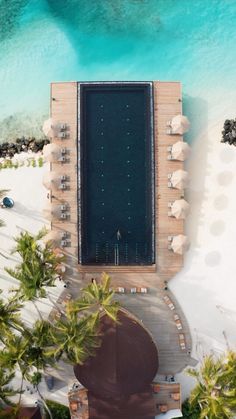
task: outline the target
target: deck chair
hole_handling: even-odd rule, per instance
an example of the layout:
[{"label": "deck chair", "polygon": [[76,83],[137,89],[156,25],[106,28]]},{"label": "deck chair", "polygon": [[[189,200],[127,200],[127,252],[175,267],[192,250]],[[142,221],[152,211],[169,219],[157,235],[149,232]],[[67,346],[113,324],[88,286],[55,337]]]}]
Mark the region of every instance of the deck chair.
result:
[{"label": "deck chair", "polygon": [[134,294],[137,292],[137,288],[135,287],[133,288],[131,288],[130,291],[133,295]]}]

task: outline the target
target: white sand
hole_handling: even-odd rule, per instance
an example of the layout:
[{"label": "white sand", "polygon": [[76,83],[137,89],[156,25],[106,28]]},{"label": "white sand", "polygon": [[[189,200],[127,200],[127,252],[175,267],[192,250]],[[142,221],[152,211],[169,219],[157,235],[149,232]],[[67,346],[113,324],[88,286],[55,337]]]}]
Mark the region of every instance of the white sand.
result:
[{"label": "white sand", "polygon": [[[187,199],[191,205],[191,211],[186,224],[187,233],[191,241],[191,247],[185,258],[185,267],[170,283],[170,288],[179,300],[188,320],[193,340],[193,356],[200,361],[204,355],[212,352],[220,355],[227,347],[236,348],[236,280],[235,271],[236,259],[235,248],[236,226],[236,176],[234,172],[236,160],[236,148],[220,143],[220,134],[223,120],[216,124],[212,124],[200,138],[196,139],[192,147],[192,154],[187,166],[191,177],[190,187],[187,193]],[[45,168],[20,168],[0,171],[0,188],[8,188],[12,190],[9,194],[15,201],[15,206],[12,210],[0,209],[0,218],[5,219],[7,226],[0,229],[0,251],[10,258],[9,251],[14,245],[12,237],[18,234],[21,228],[35,233],[46,223],[42,216],[42,210],[47,201],[46,192],[42,185],[42,178],[44,171],[49,169]],[[7,260],[0,255],[1,273],[1,287],[5,292],[14,285],[14,281],[8,277],[2,268],[13,263],[15,258]],[[183,372],[177,376],[183,386],[183,396],[188,395],[193,383]],[[50,397],[67,403],[67,387],[64,382],[61,389],[52,393]],[[34,308],[30,305],[22,312],[25,319],[36,318],[37,314],[32,315]],[[40,308],[46,317],[50,310],[49,300],[38,303]],[[54,290],[55,298],[60,291],[60,285]],[[70,368],[69,378],[73,380],[73,374]],[[36,399],[33,394],[31,398]]]},{"label": "white sand", "polygon": [[[236,177],[235,173],[236,153],[235,147],[220,143],[221,131],[224,121],[220,121],[216,124],[212,124],[206,132],[196,139],[192,147],[192,153],[187,165],[191,180],[189,189],[187,193],[187,199],[191,205],[191,211],[186,224],[186,230],[191,242],[191,247],[185,258],[185,265],[183,269],[170,283],[170,288],[176,296],[184,311],[189,323],[193,341],[193,356],[200,361],[205,354],[213,353],[219,355],[229,347],[235,350],[236,344],[236,278],[235,274],[236,258],[235,250],[236,226]],[[178,377],[183,384],[183,394],[186,395],[191,387],[191,381],[181,373]]]},{"label": "white sand", "polygon": [[[9,266],[13,266],[17,261],[17,255],[11,255],[11,250],[14,246],[14,242],[13,237],[18,236],[21,230],[26,230],[32,233],[36,233],[45,225],[49,227],[49,223],[43,218],[42,211],[47,202],[47,191],[42,184],[42,177],[44,172],[50,169],[47,164],[42,168],[23,167],[16,169],[4,169],[0,171],[0,189],[11,189],[7,195],[14,199],[16,205],[11,209],[0,209],[0,218],[4,220],[6,224],[0,231],[0,261],[0,287],[3,291],[2,297],[7,297],[8,290],[16,286],[17,282],[4,271],[4,267]],[[74,375],[71,366],[66,366],[66,370],[57,371],[58,379],[56,389],[48,393],[44,380],[40,386],[42,392],[44,396],[66,404],[68,403],[67,393],[68,391],[68,380],[72,380]],[[38,314],[33,304],[28,302],[22,310],[22,317],[26,324],[30,325],[38,318]],[[51,302],[47,299],[42,299],[37,301],[37,305],[44,318],[47,318],[52,306]],[[62,283],[58,282],[55,287],[48,290],[52,299],[56,300],[60,294],[64,289]],[[36,393],[31,394],[27,392],[23,394],[22,401],[26,403],[34,402],[38,397]],[[15,384],[20,386],[20,376],[17,374]]]}]

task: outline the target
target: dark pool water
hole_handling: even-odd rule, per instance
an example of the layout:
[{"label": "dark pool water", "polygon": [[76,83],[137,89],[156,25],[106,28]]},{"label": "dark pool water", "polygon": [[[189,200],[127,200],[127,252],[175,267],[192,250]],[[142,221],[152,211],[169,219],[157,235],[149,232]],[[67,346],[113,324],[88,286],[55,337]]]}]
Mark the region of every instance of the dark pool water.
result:
[{"label": "dark pool water", "polygon": [[100,84],[98,85],[84,85],[81,90],[81,140],[80,147],[81,199],[82,204],[81,213],[81,244],[80,261],[84,264],[148,265],[154,263],[153,248],[153,226],[152,159],[152,125],[151,84],[136,84],[108,85]]}]

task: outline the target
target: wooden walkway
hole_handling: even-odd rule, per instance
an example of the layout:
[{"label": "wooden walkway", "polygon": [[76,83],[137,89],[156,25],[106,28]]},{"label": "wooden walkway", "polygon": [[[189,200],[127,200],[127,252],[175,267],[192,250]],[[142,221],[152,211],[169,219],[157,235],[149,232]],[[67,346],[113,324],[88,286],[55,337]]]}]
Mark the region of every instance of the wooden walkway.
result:
[{"label": "wooden walkway", "polygon": [[77,130],[78,126],[77,119],[77,82],[70,82],[66,83],[51,83],[51,90],[50,113],[55,122],[66,124],[66,139],[53,138],[53,143],[57,144],[61,147],[67,149],[69,158],[67,163],[51,163],[51,171],[58,173],[58,176],[63,175],[67,175],[67,190],[58,190],[52,193],[51,198],[52,204],[65,204],[69,205],[70,215],[69,219],[58,221],[53,221],[51,226],[52,230],[65,231],[69,233],[70,246],[61,249],[66,256],[67,274],[67,280],[75,279],[77,282],[80,278],[78,272],[78,238],[77,225],[78,221],[77,216]]},{"label": "wooden walkway", "polygon": [[168,249],[168,236],[173,235],[184,234],[184,224],[183,220],[178,220],[172,217],[168,217],[168,203],[180,198],[182,192],[176,189],[172,189],[168,188],[168,175],[174,171],[179,169],[183,169],[184,163],[180,161],[175,161],[167,160],[167,147],[178,141],[183,140],[182,136],[176,135],[170,135],[166,134],[167,128],[167,122],[173,117],[178,114],[182,114],[182,99],[181,84],[178,82],[154,82],[154,112],[155,146],[156,197],[156,238],[157,248],[156,252],[157,264],[157,272],[164,280],[168,280],[181,270],[183,263],[183,256],[174,253]]}]

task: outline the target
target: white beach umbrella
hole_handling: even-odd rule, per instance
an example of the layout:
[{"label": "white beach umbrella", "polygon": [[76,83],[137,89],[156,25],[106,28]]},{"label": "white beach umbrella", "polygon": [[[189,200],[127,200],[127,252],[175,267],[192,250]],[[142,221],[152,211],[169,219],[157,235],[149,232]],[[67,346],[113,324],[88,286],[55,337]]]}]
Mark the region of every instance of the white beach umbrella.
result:
[{"label": "white beach umbrella", "polygon": [[190,126],[190,123],[187,117],[183,115],[179,114],[181,115],[175,115],[177,116],[173,117],[170,124],[171,128],[172,134],[179,134],[181,135],[188,131]]},{"label": "white beach umbrella", "polygon": [[52,143],[45,145],[43,148],[43,155],[45,160],[49,162],[59,161],[58,160],[61,155],[61,149],[58,145],[54,143]]},{"label": "white beach umbrella", "polygon": [[54,136],[54,128],[55,124],[52,118],[47,119],[44,123],[42,129],[45,135],[50,138]]},{"label": "white beach umbrella", "polygon": [[172,145],[171,154],[173,159],[183,161],[188,157],[190,152],[190,148],[188,144],[186,142],[182,141],[179,141]]},{"label": "white beach umbrella", "polygon": [[60,218],[61,212],[61,210],[60,205],[56,205],[51,203],[48,203],[46,207],[43,209],[43,213],[44,217],[50,221],[51,221],[56,218]]},{"label": "white beach umbrella", "polygon": [[188,249],[190,244],[188,239],[187,236],[183,235],[179,234],[181,235],[174,236],[171,243],[171,247],[174,253],[180,254],[181,255],[185,253]]},{"label": "white beach umbrella", "polygon": [[183,199],[178,200],[174,201],[171,207],[171,215],[178,219],[185,219],[189,211],[190,205]]},{"label": "white beach umbrella", "polygon": [[173,187],[178,189],[182,189],[186,188],[188,181],[188,173],[185,171],[180,169],[175,171],[174,171],[171,176],[171,183]]},{"label": "white beach umbrella", "polygon": [[55,172],[51,171],[52,172],[46,172],[43,176],[43,185],[44,185],[46,189],[50,190],[55,189],[53,190],[58,189],[59,185],[60,185],[60,181],[59,174]]}]

